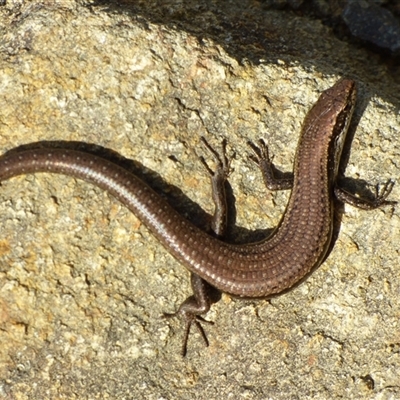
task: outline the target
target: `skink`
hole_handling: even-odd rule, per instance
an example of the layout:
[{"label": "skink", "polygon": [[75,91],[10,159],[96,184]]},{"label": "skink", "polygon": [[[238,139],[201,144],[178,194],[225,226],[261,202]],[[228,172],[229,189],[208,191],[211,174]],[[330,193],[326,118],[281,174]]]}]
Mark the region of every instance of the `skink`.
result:
[{"label": "skink", "polygon": [[[44,172],[60,173],[82,179],[105,189],[133,212],[150,230],[154,235],[193,275],[192,283],[194,295],[183,303],[178,312],[186,316],[187,322],[184,349],[185,353],[187,334],[193,321],[197,323],[197,315],[207,312],[210,304],[207,294],[207,283],[223,292],[244,297],[264,297],[290,288],[324,260],[332,237],[333,205],[334,198],[368,209],[376,208],[389,203],[386,199],[393,187],[394,182],[390,179],[371,201],[362,200],[339,188],[337,184],[337,177],[343,145],[354,108],[356,93],[355,83],[351,80],[343,79],[322,94],[305,118],[296,153],[292,179],[277,180],[274,176],[266,145],[261,140],[259,146],[251,145],[254,160],[259,164],[267,187],[273,190],[292,188],[291,195],[284,214],[278,226],[270,236],[256,243],[242,244],[229,244],[213,235],[199,229],[174,210],[166,201],[135,175],[121,167],[101,157],[79,151],[56,148],[41,148],[7,153],[0,158],[0,180],[3,181],[17,175]],[[222,232],[225,224],[224,195],[223,184],[228,174],[229,167],[225,155],[222,159],[209,147],[219,161],[217,171],[213,173],[203,159],[203,162],[214,176],[214,195],[221,212],[216,211],[216,219]]]}]

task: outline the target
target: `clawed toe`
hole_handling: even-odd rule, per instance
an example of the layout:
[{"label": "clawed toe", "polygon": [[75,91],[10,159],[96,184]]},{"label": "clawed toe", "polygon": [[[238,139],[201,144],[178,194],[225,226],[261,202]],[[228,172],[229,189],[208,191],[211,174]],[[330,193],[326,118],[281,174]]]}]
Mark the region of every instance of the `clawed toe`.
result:
[{"label": "clawed toe", "polygon": [[182,316],[185,321],[185,328],[183,340],[181,353],[184,358],[187,353],[187,347],[190,331],[193,323],[194,323],[203,339],[207,348],[209,346],[209,342],[207,336],[201,323],[206,323],[212,325],[215,323],[205,319],[199,315],[194,314],[186,311],[181,308],[179,310],[173,313],[164,313],[163,316],[165,318],[170,318],[175,317]]}]

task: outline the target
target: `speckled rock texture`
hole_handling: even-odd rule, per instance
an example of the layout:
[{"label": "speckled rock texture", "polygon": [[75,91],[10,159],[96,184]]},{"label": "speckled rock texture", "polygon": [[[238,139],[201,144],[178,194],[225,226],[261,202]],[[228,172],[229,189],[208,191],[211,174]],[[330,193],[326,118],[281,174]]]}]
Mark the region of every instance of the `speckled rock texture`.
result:
[{"label": "speckled rock texture", "polygon": [[[173,312],[190,293],[189,273],[161,247],[139,220],[110,195],[87,183],[59,175],[41,174],[16,177],[0,185],[0,398],[17,399],[400,399],[400,206],[367,212],[345,205],[338,214],[336,244],[324,264],[292,291],[268,300],[243,300],[224,295],[206,316],[216,324],[205,326],[210,343],[207,349],[195,329],[190,337],[187,358],[180,357],[183,323],[178,319],[162,319],[163,312]],[[0,10],[0,152],[31,142],[82,142],[98,151],[114,151],[129,161],[135,159],[144,178],[196,224],[203,225],[205,212],[212,213],[209,178],[197,155],[206,154],[198,139],[204,135],[216,148],[224,137],[228,139],[233,171],[230,178],[237,212],[229,240],[251,240],[271,230],[279,221],[289,194],[268,192],[255,165],[249,160],[246,141],[263,137],[268,142],[277,167],[290,172],[303,117],[321,92],[345,75],[356,80],[359,88],[358,105],[352,126],[346,175],[375,184],[393,178],[398,180],[390,199],[400,200],[400,88],[380,59],[335,38],[322,23],[277,11],[265,11],[258,2],[137,1],[99,4],[68,1],[8,2]]]}]

